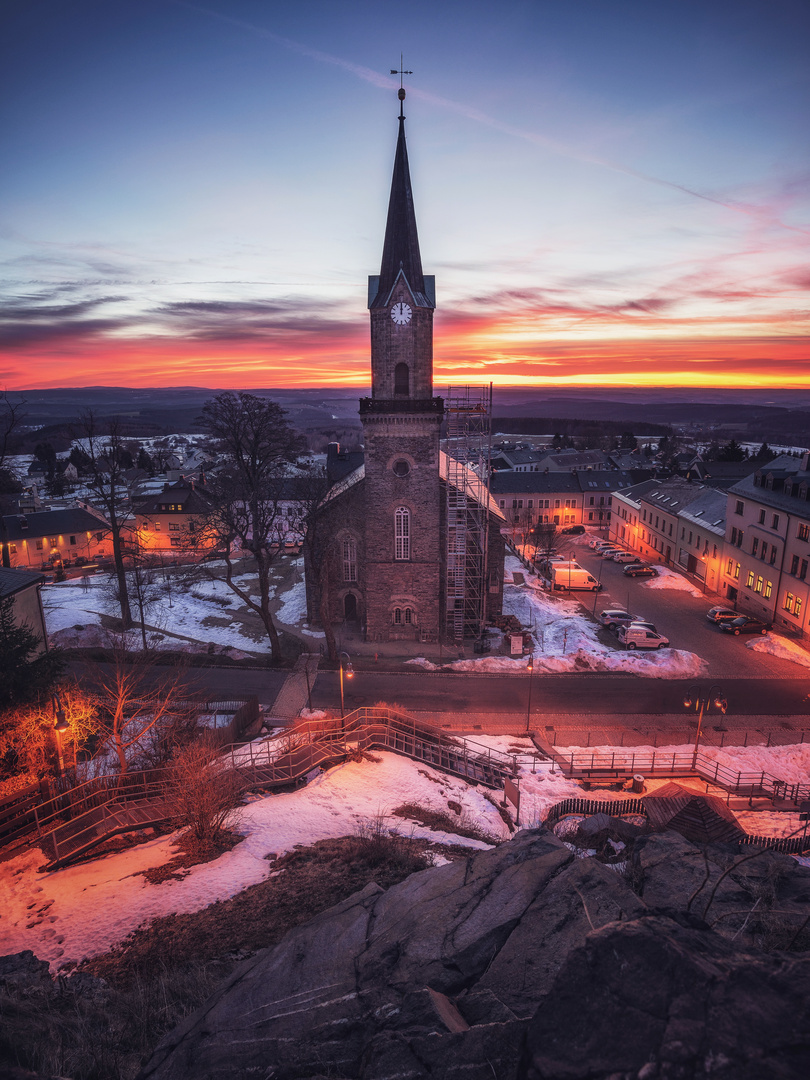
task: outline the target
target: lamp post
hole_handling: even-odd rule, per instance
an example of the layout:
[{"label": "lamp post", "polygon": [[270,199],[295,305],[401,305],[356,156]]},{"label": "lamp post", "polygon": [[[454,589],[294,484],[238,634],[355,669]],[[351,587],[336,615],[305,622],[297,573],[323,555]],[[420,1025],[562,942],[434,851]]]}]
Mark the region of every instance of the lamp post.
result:
[{"label": "lamp post", "polygon": [[533,663],[533,656],[530,656],[528,661],[527,668],[529,680],[528,688],[527,713],[526,729],[527,735],[530,731],[530,719],[531,705],[532,685]]},{"label": "lamp post", "polygon": [[[340,695],[341,719],[345,717],[344,694],[344,670],[346,680],[354,678],[354,673],[351,660],[348,654],[344,652],[340,652],[339,657],[339,675]],[[346,659],[346,666],[344,669],[344,656]]]},{"label": "lamp post", "polygon": [[64,775],[64,761],[62,743],[62,733],[70,728],[70,726],[66,718],[58,693],[54,692],[52,696],[52,701],[55,717],[55,723],[54,727],[58,756],[58,765],[60,778]]},{"label": "lamp post", "polygon": [[712,685],[706,692],[697,686],[692,686],[684,697],[683,702],[684,708],[688,710],[695,709],[698,713],[698,722],[693,757],[692,768],[695,769],[702,727],[703,717],[706,710],[711,711],[716,710],[722,714],[726,713],[728,705],[720,686]]}]

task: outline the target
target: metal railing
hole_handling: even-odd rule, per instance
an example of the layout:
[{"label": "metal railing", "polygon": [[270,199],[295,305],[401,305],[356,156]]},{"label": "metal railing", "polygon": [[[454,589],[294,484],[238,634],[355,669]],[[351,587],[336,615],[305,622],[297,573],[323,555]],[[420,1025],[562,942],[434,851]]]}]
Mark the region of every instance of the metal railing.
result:
[{"label": "metal railing", "polygon": [[564,754],[557,751],[555,761],[566,774],[577,779],[595,778],[613,773],[628,776],[638,773],[646,777],[667,775],[672,776],[696,775],[703,779],[738,795],[767,798],[797,803],[810,799],[810,783],[789,783],[762,770],[745,772],[731,768],[701,752],[675,753],[601,752]]}]

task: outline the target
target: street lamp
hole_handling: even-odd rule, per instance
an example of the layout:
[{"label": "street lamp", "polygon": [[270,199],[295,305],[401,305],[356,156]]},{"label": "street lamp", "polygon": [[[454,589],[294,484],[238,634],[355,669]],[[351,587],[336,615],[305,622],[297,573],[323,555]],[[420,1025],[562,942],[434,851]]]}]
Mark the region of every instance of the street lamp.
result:
[{"label": "street lamp", "polygon": [[54,692],[52,696],[52,701],[55,717],[55,721],[54,730],[56,734],[56,741],[58,756],[58,764],[60,777],[64,776],[64,763],[62,743],[61,739],[62,733],[69,729],[70,726],[66,718],[58,693]]},{"label": "street lamp", "polygon": [[688,710],[695,709],[698,713],[698,719],[692,766],[695,769],[702,727],[702,723],[705,709],[711,712],[715,710],[723,714],[727,711],[728,704],[721,688],[717,685],[712,685],[706,692],[697,686],[692,686],[684,697],[683,702],[684,708]]},{"label": "street lamp", "polygon": [[[344,652],[340,652],[339,657],[339,672],[340,694],[341,718],[343,719],[345,715],[344,696],[344,671],[346,679],[353,679],[354,673],[351,660],[348,654]],[[344,668],[344,656],[346,659],[346,667]]]},{"label": "street lamp", "polygon": [[526,729],[527,735],[530,731],[530,721],[531,703],[532,685],[533,663],[533,655],[528,658],[527,668],[529,680],[528,688],[527,715]]}]

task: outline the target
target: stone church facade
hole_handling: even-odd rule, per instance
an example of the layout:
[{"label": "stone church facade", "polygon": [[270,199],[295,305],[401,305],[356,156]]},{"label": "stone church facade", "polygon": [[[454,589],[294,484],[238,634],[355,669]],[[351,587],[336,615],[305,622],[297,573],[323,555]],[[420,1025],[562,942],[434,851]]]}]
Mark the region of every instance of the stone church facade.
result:
[{"label": "stone church facade", "polygon": [[[403,639],[437,641],[447,634],[447,460],[440,448],[440,431],[444,415],[444,401],[433,395],[433,315],[435,308],[435,282],[422,271],[401,107],[397,143],[380,274],[370,277],[368,301],[371,325],[371,397],[359,401],[364,435],[364,462],[335,481],[321,509],[319,525],[331,539],[325,568],[306,567],[309,620],[319,622],[319,588],[327,589],[331,621],[358,620],[368,641]],[[487,577],[480,591],[486,598],[485,618],[501,611],[504,545],[500,530],[503,517],[483,487],[478,485],[487,501],[488,542]]]}]

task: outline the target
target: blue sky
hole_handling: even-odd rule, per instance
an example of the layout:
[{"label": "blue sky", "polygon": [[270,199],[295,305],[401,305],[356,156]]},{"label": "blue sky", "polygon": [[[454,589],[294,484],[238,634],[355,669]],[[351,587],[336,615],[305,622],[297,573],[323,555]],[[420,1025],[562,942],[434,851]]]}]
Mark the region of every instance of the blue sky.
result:
[{"label": "blue sky", "polygon": [[810,156],[807,137],[810,5],[789,0],[755,3],[520,2],[484,3],[186,3],[181,0],[34,0],[7,6],[0,49],[4,162],[0,169],[0,387],[107,384],[245,386],[362,384],[369,378],[365,278],[378,270],[399,107],[389,70],[405,59],[409,149],[424,266],[437,277],[436,380],[532,384],[808,385],[807,314]]}]

